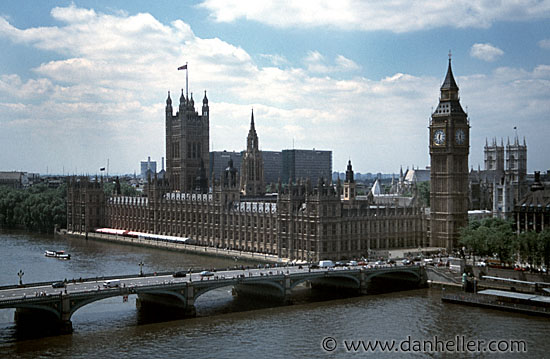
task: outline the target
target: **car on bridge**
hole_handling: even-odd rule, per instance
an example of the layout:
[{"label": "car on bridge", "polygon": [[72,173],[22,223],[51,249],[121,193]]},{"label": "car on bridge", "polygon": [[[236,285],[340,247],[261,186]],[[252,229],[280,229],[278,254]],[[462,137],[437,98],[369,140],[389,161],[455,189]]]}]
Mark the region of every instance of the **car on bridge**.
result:
[{"label": "car on bridge", "polygon": [[107,288],[113,288],[120,287],[120,280],[114,279],[116,280],[108,280],[104,281],[103,286]]},{"label": "car on bridge", "polygon": [[184,271],[177,271],[173,273],[173,277],[175,278],[182,277],[186,277],[187,273]]},{"label": "car on bridge", "polygon": [[214,273],[210,271],[206,271],[206,270],[201,272],[198,274],[202,277],[207,277],[214,276]]},{"label": "car on bridge", "polygon": [[63,288],[65,287],[65,283],[61,281],[60,282],[56,282],[52,283],[52,287],[55,288]]}]

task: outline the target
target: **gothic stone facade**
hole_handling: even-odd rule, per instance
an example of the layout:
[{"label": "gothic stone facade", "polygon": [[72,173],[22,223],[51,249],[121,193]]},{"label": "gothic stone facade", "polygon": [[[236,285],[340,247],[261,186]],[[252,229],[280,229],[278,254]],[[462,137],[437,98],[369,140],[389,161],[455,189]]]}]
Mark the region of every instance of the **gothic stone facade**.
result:
[{"label": "gothic stone facade", "polygon": [[67,203],[67,227],[68,231],[85,233],[105,225],[106,217],[105,213],[106,205],[106,201],[103,189],[103,180],[90,181],[86,178],[70,178],[68,182]]},{"label": "gothic stone facade", "polygon": [[201,116],[195,109],[193,97],[186,98],[182,91],[179,106],[179,111],[173,116],[172,101],[169,92],[166,102],[166,118],[165,122],[166,130],[166,153],[167,175],[172,190],[183,192],[195,191],[198,187],[201,192],[207,192],[208,182],[205,169],[209,168],[209,106],[205,90]]},{"label": "gothic stone facade", "polygon": [[492,140],[491,145],[487,140],[484,149],[484,158],[485,166],[484,170],[471,171],[469,176],[470,184],[470,209],[479,210],[491,210],[494,217],[507,218],[513,217],[513,212],[515,207],[525,195],[529,192],[527,182],[527,147],[525,137],[521,145],[517,134],[511,143],[509,138],[505,147],[503,139],[498,145],[496,138]]},{"label": "gothic stone facade", "polygon": [[247,148],[242,158],[240,184],[241,193],[246,196],[263,196],[265,193],[264,174],[263,165],[264,163],[261,152],[259,149],[258,137],[255,128],[253,111],[252,111],[250,129],[247,138]]},{"label": "gothic stone facade", "polygon": [[[111,228],[193,238],[201,245],[273,254],[283,258],[313,261],[324,259],[349,259],[369,255],[370,250],[401,248],[417,248],[424,245],[426,234],[424,217],[421,207],[376,206],[366,201],[341,201],[340,189],[328,184],[321,183],[313,189],[309,182],[280,187],[277,201],[261,201],[249,202],[241,201],[238,180],[217,182],[214,192],[209,194],[171,192],[168,181],[153,179],[147,189],[147,197],[133,197],[113,196],[101,203],[102,183],[72,180],[68,188],[68,197],[70,201],[67,226],[70,231],[78,232],[91,231],[95,228],[105,226]],[[88,186],[94,187],[91,192]]]},{"label": "gothic stone facade", "polygon": [[263,196],[261,152],[257,148],[258,140],[252,117],[241,178],[231,159],[219,181],[206,182],[204,169],[208,167],[208,100],[205,93],[201,117],[194,110],[193,98],[188,99],[182,94],[178,113],[174,117],[170,95],[166,102],[166,134],[167,176],[163,179],[153,178],[148,182],[144,197],[126,197],[114,195],[106,199],[103,194],[103,182],[72,178],[68,186],[68,208],[67,229],[73,232],[88,232],[100,227],[192,238],[200,245],[273,254],[283,258],[311,261],[326,259],[346,259],[367,256],[373,251],[397,248],[417,248],[425,245],[426,225],[423,209],[419,206],[377,205],[371,200],[357,200],[355,193],[355,185],[350,161],[344,187],[344,197],[340,182],[335,186],[320,179],[314,188],[309,180],[301,180],[287,185],[277,184],[277,196]]}]

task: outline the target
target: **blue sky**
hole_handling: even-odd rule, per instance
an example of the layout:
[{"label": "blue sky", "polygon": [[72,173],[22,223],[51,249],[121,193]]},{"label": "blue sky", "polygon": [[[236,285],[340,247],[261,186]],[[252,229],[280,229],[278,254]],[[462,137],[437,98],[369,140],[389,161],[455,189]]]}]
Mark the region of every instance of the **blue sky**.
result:
[{"label": "blue sky", "polygon": [[550,1],[506,1],[480,0],[411,2],[406,0],[384,1],[240,1],[208,0],[200,1],[0,1],[0,140],[1,146],[0,169],[50,173],[95,173],[109,161],[111,173],[133,173],[147,156],[159,161],[164,154],[164,106],[168,90],[177,106],[180,89],[185,87],[185,73],[175,69],[188,61],[190,90],[199,104],[206,89],[210,103],[211,150],[244,150],[252,107],[262,150],[279,150],[287,148],[332,149],[334,170],[344,170],[349,158],[358,172],[398,172],[400,167],[429,166],[427,124],[433,107],[438,105],[439,88],[446,73],[449,49],[452,53],[453,70],[461,91],[461,103],[470,115],[471,127],[470,167],[483,166],[483,148],[486,138],[512,138],[517,134],[528,143],[528,171],[550,169],[550,140]]}]

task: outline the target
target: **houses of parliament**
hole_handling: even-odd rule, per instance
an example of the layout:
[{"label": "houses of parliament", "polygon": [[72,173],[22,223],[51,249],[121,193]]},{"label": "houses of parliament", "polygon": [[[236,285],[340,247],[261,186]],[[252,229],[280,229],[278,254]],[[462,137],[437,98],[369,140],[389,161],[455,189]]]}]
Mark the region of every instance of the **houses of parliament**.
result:
[{"label": "houses of parliament", "polygon": [[329,178],[319,179],[314,183],[308,178],[294,178],[284,185],[280,181],[275,186],[275,193],[265,193],[262,153],[259,149],[259,137],[255,127],[254,112],[250,117],[250,127],[240,168],[235,168],[231,159],[222,174],[208,173],[210,109],[205,91],[200,115],[196,110],[193,97],[181,94],[175,115],[170,92],[167,97],[165,111],[166,175],[162,178],[150,177],[142,197],[126,197],[116,193],[111,196],[105,196],[102,179],[72,178],[68,185],[67,210],[67,231],[75,233],[84,233],[101,227],[190,238],[200,245],[270,254],[293,260],[317,261],[324,259],[338,260],[365,257],[384,251],[400,248],[416,249],[428,246],[456,248],[458,229],[467,223],[468,187],[469,122],[459,103],[458,90],[449,61],[447,75],[441,87],[440,102],[430,121],[429,144],[432,163],[431,184],[431,222],[423,203],[415,196],[407,202],[385,198],[381,200],[373,194],[358,197],[351,160],[347,165],[345,180],[334,183]]}]

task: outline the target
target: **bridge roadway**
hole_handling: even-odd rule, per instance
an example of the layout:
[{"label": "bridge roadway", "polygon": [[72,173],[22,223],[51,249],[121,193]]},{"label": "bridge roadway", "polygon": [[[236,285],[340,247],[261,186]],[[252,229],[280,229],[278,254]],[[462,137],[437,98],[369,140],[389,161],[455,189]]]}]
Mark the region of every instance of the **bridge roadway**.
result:
[{"label": "bridge roadway", "polygon": [[393,266],[360,267],[362,266],[312,269],[306,266],[274,267],[270,268],[232,269],[214,272],[213,276],[206,277],[196,273],[189,273],[184,277],[174,277],[170,274],[135,276],[108,277],[120,280],[120,286],[112,288],[103,287],[104,279],[87,279],[67,282],[65,288],[52,288],[52,282],[0,287],[0,308],[16,308],[15,320],[22,323],[45,320],[59,327],[61,332],[72,332],[71,315],[82,306],[110,297],[137,294],[138,298],[137,302],[138,306],[162,306],[179,309],[184,316],[195,316],[195,302],[200,295],[217,288],[232,286],[239,295],[249,295],[277,298],[287,303],[291,303],[291,292],[298,284],[308,281],[314,286],[322,286],[332,288],[345,288],[355,290],[360,294],[367,294],[372,280],[377,277],[387,280],[404,280],[418,287],[426,284],[426,273],[424,268],[419,266]]}]

